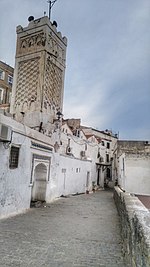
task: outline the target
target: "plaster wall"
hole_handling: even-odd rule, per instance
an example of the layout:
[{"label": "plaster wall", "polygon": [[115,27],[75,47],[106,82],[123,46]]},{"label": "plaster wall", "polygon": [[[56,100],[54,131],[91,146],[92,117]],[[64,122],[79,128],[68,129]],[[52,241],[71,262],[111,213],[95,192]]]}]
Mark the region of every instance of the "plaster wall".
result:
[{"label": "plaster wall", "polygon": [[125,187],[127,192],[130,192],[136,194],[150,195],[150,156],[144,156],[146,155],[140,156],[130,155],[126,155],[126,168]]},{"label": "plaster wall", "polygon": [[118,178],[117,176],[118,180],[118,184],[124,191],[126,188],[126,183],[125,185],[126,179],[124,178],[126,178],[125,174],[126,175],[125,171],[126,169],[125,157],[125,153],[123,153],[118,159],[117,165],[118,173]]},{"label": "plaster wall", "polygon": [[121,188],[127,192],[144,195],[150,195],[150,149],[149,142],[147,141],[118,141],[118,182]]},{"label": "plaster wall", "polygon": [[[34,178],[34,169],[36,165],[33,161],[33,154],[39,157],[35,159],[40,161],[38,163],[46,162],[48,158],[52,159],[52,147],[45,142],[50,142],[50,139],[42,134],[30,129],[22,124],[6,116],[0,115],[0,123],[10,127],[12,135],[11,139],[11,143],[6,143],[0,142],[0,218],[19,213],[24,211],[30,207],[31,196]],[[11,145],[19,147],[19,158],[18,167],[11,169],[9,165]],[[38,147],[32,145],[34,141],[34,144],[43,145],[48,149],[50,147],[51,151]]]},{"label": "plaster wall", "polygon": [[12,144],[18,145],[20,147],[19,156],[19,163],[18,168],[14,169],[9,169],[9,164],[10,146],[6,149],[2,143],[0,143],[0,198],[0,218],[8,215],[9,214],[13,214],[27,209],[30,205],[30,199],[31,189],[30,184],[31,162],[31,153],[29,152],[30,142],[28,138],[14,133],[12,137]]},{"label": "plaster wall", "polygon": [[[99,159],[97,159],[98,151],[98,146],[99,148],[96,138],[94,143],[92,140],[81,139],[85,136],[77,137],[71,134],[71,132],[67,125],[63,125],[64,130],[61,134],[61,138],[62,144],[60,147],[60,153],[65,154],[66,154],[66,149],[68,145],[68,143],[71,149],[70,158],[72,154],[72,156],[79,159],[86,159],[90,161],[91,161],[91,181],[95,181],[96,183],[97,175],[97,171],[95,162]],[[85,157],[82,158],[81,154],[81,150],[85,152]],[[67,133],[66,131],[67,129]]]},{"label": "plaster wall", "polygon": [[[77,159],[62,155],[60,155],[59,167],[58,184],[58,191],[59,195],[65,195],[79,193],[85,193],[86,189],[91,190],[92,186],[91,179],[91,161]],[[89,175],[88,185],[87,183],[87,175]]]},{"label": "plaster wall", "polygon": [[[4,124],[11,127],[12,135],[11,144],[0,142],[0,218],[19,213],[24,211],[30,207],[30,202],[38,197],[49,202],[62,195],[65,195],[77,193],[84,193],[87,189],[90,190],[92,189],[91,177],[92,165],[91,161],[78,159],[72,156],[62,155],[59,153],[55,153],[50,138],[36,131],[31,129],[12,119],[2,115],[0,115],[0,123]],[[11,145],[19,146],[20,150],[18,167],[14,169],[10,169],[9,165],[9,161]],[[80,152],[80,146],[75,143],[79,150]],[[42,169],[44,173],[39,174]],[[41,193],[39,188],[41,188]]]}]

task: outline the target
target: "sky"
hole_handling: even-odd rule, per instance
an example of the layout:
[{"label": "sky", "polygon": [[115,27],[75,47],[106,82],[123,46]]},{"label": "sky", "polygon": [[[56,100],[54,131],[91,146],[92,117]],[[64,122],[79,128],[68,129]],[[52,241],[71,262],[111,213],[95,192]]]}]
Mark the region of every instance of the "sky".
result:
[{"label": "sky", "polygon": [[[64,118],[81,118],[82,125],[90,126],[100,130],[110,129],[115,133],[119,133],[119,139],[146,140],[150,140],[150,33],[149,29],[150,21],[150,0],[57,0],[52,8],[51,21],[56,20],[58,25],[58,31],[68,38],[66,69],[64,91],[64,108],[63,110]],[[28,25],[28,18],[31,14],[36,18],[42,17],[45,10],[48,15],[48,4],[46,0],[0,0],[0,59],[10,65],[14,67],[15,57],[16,35],[16,26],[20,25],[24,27]]]}]

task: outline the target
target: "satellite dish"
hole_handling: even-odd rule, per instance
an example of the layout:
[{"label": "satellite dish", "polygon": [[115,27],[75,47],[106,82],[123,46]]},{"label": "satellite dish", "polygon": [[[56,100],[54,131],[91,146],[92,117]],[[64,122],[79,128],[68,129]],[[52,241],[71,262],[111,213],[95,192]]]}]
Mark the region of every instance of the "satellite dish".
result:
[{"label": "satellite dish", "polygon": [[30,22],[34,20],[34,16],[29,16],[28,19],[29,23]]}]

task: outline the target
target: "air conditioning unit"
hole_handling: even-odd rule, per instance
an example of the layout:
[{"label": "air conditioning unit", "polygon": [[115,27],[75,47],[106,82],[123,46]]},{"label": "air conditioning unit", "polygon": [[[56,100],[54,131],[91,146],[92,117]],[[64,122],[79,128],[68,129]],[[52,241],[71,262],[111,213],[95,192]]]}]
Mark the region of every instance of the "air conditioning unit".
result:
[{"label": "air conditioning unit", "polygon": [[8,126],[3,124],[0,124],[0,140],[3,141],[7,141],[7,142],[11,141],[11,127]]},{"label": "air conditioning unit", "polygon": [[81,151],[80,153],[81,157],[85,157],[85,151]]},{"label": "air conditioning unit", "polygon": [[67,146],[66,150],[66,154],[71,154],[72,150],[72,148],[68,146]]}]

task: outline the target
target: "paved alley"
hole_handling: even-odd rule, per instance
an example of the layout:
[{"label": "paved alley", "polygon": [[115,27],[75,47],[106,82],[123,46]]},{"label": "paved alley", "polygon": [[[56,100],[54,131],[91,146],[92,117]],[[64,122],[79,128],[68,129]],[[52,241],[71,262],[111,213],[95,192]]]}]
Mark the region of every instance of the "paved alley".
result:
[{"label": "paved alley", "polygon": [[0,220],[0,267],[12,266],[17,267],[19,266],[24,267],[70,267],[74,266],[79,267],[125,267],[122,257],[121,250],[121,243],[119,227],[119,219],[112,196],[112,192],[103,191],[99,191],[94,194],[73,196],[66,198],[62,198],[50,204],[46,207],[30,209],[26,214],[19,215],[5,220]]}]

